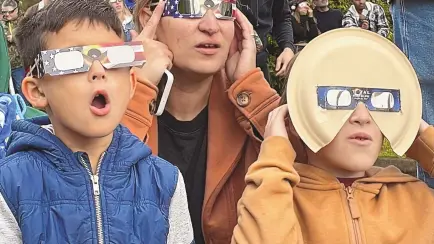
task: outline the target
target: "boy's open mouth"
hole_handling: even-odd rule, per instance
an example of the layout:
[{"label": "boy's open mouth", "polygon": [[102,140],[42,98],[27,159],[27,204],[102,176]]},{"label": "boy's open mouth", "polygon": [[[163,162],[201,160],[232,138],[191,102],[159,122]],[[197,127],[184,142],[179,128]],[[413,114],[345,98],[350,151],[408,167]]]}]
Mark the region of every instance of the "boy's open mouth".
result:
[{"label": "boy's open mouth", "polygon": [[103,116],[108,114],[110,110],[110,104],[109,97],[106,91],[102,90],[99,90],[94,93],[93,98],[91,102],[91,107],[90,105],[91,112],[98,116]]}]

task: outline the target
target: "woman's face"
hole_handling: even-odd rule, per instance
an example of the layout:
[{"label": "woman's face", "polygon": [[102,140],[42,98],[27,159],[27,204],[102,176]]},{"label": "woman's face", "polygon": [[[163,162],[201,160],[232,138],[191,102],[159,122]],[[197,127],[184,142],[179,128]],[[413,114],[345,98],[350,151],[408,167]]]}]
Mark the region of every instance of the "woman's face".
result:
[{"label": "woman's face", "polygon": [[[180,70],[197,74],[202,74],[207,75],[214,74],[223,68],[227,60],[231,44],[234,37],[235,25],[233,20],[221,20],[217,19],[212,11],[209,9],[203,17],[194,19],[184,18],[162,17],[157,30],[157,39],[168,46],[172,53],[174,58],[173,62],[174,66]],[[142,24],[150,17],[141,17]],[[141,13],[146,14],[146,10]]]},{"label": "woman's face", "polygon": [[116,12],[117,13],[118,13],[122,12],[124,8],[124,4],[123,0],[110,0],[110,3],[113,8]]}]

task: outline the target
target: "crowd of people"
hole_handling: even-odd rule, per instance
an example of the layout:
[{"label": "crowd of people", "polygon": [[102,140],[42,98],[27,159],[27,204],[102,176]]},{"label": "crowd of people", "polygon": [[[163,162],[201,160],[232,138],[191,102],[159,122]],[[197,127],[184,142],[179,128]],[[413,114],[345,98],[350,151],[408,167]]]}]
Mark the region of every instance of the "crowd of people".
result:
[{"label": "crowd of people", "polygon": [[[370,243],[434,243],[434,194],[427,184],[434,175],[434,155],[433,100],[431,66],[421,61],[433,48],[415,57],[408,55],[416,46],[410,45],[399,16],[408,14],[399,3],[392,2],[396,44],[408,58],[388,39],[389,25],[382,6],[363,0],[355,0],[346,14],[329,7],[328,1],[228,0],[43,0],[24,11],[18,0],[3,0],[1,17],[9,54],[12,80],[15,88],[30,106],[45,112],[47,116],[14,121],[7,145],[6,157],[0,160],[0,243],[180,243],[185,244]],[[402,173],[395,167],[379,168],[374,166],[385,137],[390,140],[394,150],[418,161],[422,181]],[[273,35],[281,51],[275,63],[275,73],[289,81],[283,95],[269,87],[268,35]],[[334,38],[347,39],[345,51],[339,51],[339,45],[329,45]],[[376,99],[377,94],[387,94],[387,100]],[[369,72],[354,76],[365,67]]]}]

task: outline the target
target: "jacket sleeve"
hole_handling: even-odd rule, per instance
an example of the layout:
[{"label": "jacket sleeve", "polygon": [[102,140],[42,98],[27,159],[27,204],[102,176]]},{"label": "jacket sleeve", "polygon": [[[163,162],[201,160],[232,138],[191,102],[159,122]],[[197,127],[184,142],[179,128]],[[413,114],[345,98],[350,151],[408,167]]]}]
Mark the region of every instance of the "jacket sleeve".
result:
[{"label": "jacket sleeve", "polygon": [[[295,48],[294,44],[293,31],[291,19],[291,13],[288,1],[275,0],[273,3],[272,12],[273,19],[273,23],[272,33],[276,40],[280,49],[284,50],[286,48],[290,48],[295,54]],[[283,4],[283,9],[282,7]]]},{"label": "jacket sleeve", "polygon": [[434,127],[430,126],[418,137],[407,152],[406,155],[411,158],[417,161],[424,170],[432,177],[434,177]]},{"label": "jacket sleeve", "polygon": [[152,123],[153,116],[151,114],[150,107],[154,106],[158,91],[157,87],[148,82],[137,82],[135,91],[134,95],[129,104],[126,112],[121,122],[125,126],[136,136],[143,141],[145,140],[149,129]]},{"label": "jacket sleeve", "polygon": [[384,9],[380,6],[378,5],[377,24],[377,28],[378,32],[376,32],[384,37],[387,37],[389,33],[389,26]]},{"label": "jacket sleeve", "polygon": [[0,244],[17,244],[22,243],[21,231],[12,212],[8,206],[8,205],[3,196],[4,195],[0,195]]},{"label": "jacket sleeve", "polygon": [[[274,89],[272,89],[264,77],[262,71],[258,68],[256,68],[248,73],[230,86],[228,90],[228,95],[230,100],[237,108],[235,116],[244,130],[251,136],[256,139],[260,140],[262,139],[257,137],[264,134],[269,112],[278,107],[280,101],[280,97]],[[239,102],[241,96],[246,96],[246,94],[249,101],[243,104]]]},{"label": "jacket sleeve", "polygon": [[359,27],[358,23],[357,23],[355,18],[354,18],[350,12],[348,12],[343,16],[342,23],[342,27]]},{"label": "jacket sleeve", "polygon": [[293,166],[295,157],[295,153],[288,139],[281,137],[270,137],[263,142],[258,159],[255,163],[251,165],[245,178],[246,187],[241,198],[238,203],[238,222],[234,230],[231,244],[266,244],[270,243],[277,244],[302,244],[303,240],[299,223],[294,209],[293,194],[293,188],[299,181],[299,176],[296,172]]},{"label": "jacket sleeve", "polygon": [[169,210],[169,232],[167,240],[167,244],[173,244],[184,243],[188,244],[193,243],[194,239],[192,224],[189,213],[187,197],[186,190],[183,178],[181,172],[178,171],[178,180],[177,184],[176,189],[172,198]]}]

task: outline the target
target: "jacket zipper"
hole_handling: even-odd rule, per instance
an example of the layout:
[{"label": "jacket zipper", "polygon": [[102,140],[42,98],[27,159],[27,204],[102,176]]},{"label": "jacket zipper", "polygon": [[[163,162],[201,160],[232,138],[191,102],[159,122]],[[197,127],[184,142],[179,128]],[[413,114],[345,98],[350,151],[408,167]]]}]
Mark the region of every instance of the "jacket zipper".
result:
[{"label": "jacket zipper", "polygon": [[85,160],[81,155],[80,159],[81,163],[82,163],[89,175],[92,183],[93,194],[95,207],[96,217],[97,232],[98,244],[104,244],[103,226],[102,223],[102,214],[100,197],[100,193],[99,174],[101,166],[101,163],[105,155],[105,151],[100,157],[97,165],[97,169],[96,174],[93,174]]},{"label": "jacket zipper", "polygon": [[360,225],[359,221],[361,216],[360,213],[359,209],[356,202],[354,198],[354,189],[350,186],[346,188],[345,187],[345,191],[347,196],[347,200],[349,208],[352,221],[353,230],[354,238],[356,244],[362,244],[361,228]]}]

